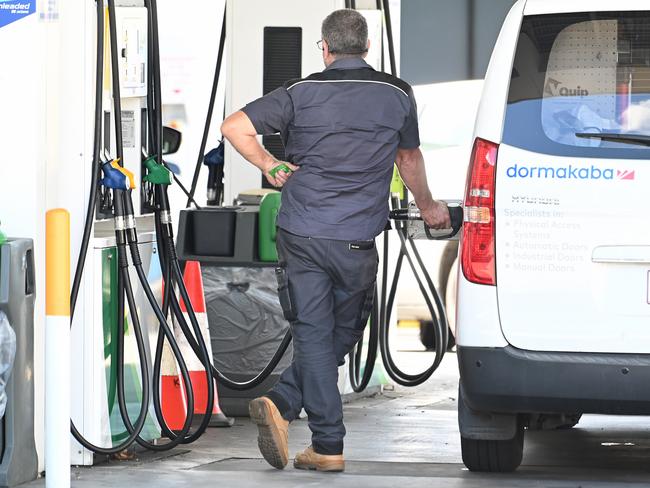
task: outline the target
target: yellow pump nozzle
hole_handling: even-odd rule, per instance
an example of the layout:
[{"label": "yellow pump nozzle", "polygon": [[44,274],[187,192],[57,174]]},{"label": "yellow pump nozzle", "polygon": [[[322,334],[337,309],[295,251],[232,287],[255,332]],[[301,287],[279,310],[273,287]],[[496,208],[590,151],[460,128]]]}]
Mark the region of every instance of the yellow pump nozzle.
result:
[{"label": "yellow pump nozzle", "polygon": [[135,178],[133,173],[125,168],[119,165],[119,158],[111,162],[112,167],[119,171],[126,176],[129,182],[129,188],[132,190],[136,188],[135,182]]}]

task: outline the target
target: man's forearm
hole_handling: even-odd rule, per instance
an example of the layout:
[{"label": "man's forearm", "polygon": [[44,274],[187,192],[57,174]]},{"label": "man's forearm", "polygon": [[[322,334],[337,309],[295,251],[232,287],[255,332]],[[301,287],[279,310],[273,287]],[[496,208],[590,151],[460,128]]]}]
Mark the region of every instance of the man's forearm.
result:
[{"label": "man's forearm", "polygon": [[397,163],[401,178],[413,196],[418,207],[421,209],[429,208],[435,202],[428,186],[425,166],[423,157],[421,152],[418,148],[417,150],[400,151],[398,154]]},{"label": "man's forearm", "polygon": [[242,112],[236,112],[226,119],[222,125],[221,130],[224,136],[238,152],[243,157],[248,161],[264,172],[276,162],[275,158],[265,149],[261,145],[258,140],[256,132],[252,124],[246,115]]},{"label": "man's forearm", "polygon": [[[270,184],[276,187],[282,187],[288,180],[292,172],[298,170],[298,167],[288,162],[281,162],[277,160],[260,144],[257,138],[257,132],[248,116],[242,111],[238,111],[226,118],[221,127],[221,131],[223,135],[238,152],[248,161],[260,169]],[[273,175],[271,173],[274,168],[281,164],[286,165],[290,171],[280,171]]]},{"label": "man's forearm", "polygon": [[420,209],[422,218],[429,227],[436,229],[444,229],[449,228],[451,224],[449,211],[446,204],[442,202],[434,200],[428,187],[427,178],[423,155],[419,149],[399,149],[397,155],[396,162],[402,179],[413,195],[417,206]]}]

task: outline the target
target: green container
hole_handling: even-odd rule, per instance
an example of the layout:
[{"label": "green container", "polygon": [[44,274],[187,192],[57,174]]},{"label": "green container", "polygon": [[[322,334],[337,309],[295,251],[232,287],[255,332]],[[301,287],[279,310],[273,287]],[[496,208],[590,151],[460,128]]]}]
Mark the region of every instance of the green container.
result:
[{"label": "green container", "polygon": [[281,203],[281,193],[277,192],[266,194],[261,200],[259,218],[258,245],[260,260],[266,262],[277,262],[278,258],[276,246],[276,239],[277,233],[276,224],[277,218]]},{"label": "green container", "polygon": [[3,233],[1,229],[0,230],[0,246],[2,246],[7,240],[6,236]]}]

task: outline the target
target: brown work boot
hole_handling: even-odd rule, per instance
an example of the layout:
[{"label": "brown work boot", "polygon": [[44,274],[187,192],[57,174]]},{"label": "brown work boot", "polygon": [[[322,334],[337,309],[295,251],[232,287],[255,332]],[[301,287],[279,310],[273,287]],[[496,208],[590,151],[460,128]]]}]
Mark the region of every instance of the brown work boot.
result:
[{"label": "brown work boot", "polygon": [[298,469],[322,471],[325,472],[342,472],[345,468],[345,463],[343,455],[323,455],[315,452],[311,446],[295,456],[294,463],[294,467]]},{"label": "brown work boot", "polygon": [[268,397],[261,397],[253,400],[249,403],[249,411],[251,419],[258,427],[258,446],[264,458],[269,464],[278,469],[282,469],[288,464],[288,430],[289,422],[284,419],[275,405]]}]

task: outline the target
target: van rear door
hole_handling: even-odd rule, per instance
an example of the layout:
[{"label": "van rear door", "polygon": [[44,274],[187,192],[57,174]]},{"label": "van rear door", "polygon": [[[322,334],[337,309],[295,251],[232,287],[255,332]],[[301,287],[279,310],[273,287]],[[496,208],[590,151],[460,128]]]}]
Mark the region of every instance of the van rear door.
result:
[{"label": "van rear door", "polygon": [[650,353],[650,146],[650,12],[609,12],[534,16],[524,17],[512,74],[504,132],[498,155],[496,197],[496,245],[497,291],[502,329],[507,342],[520,349],[552,351]]}]

